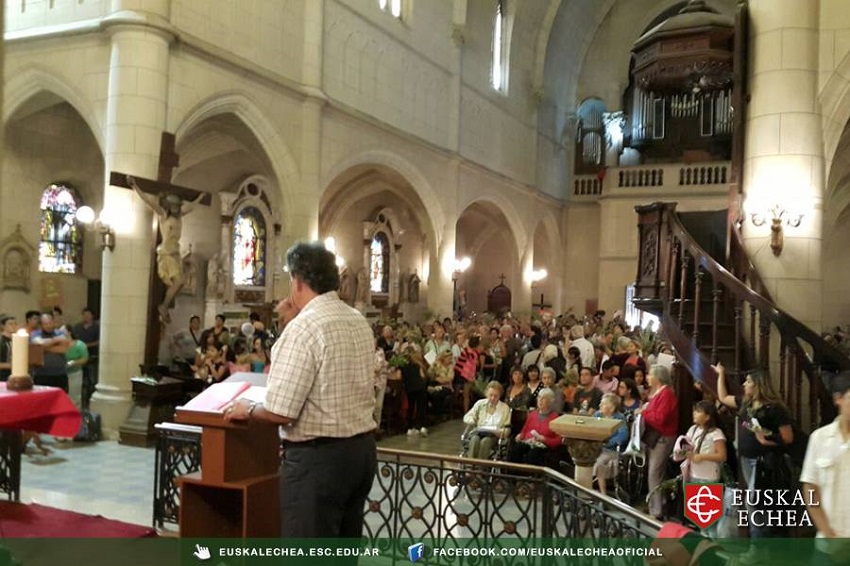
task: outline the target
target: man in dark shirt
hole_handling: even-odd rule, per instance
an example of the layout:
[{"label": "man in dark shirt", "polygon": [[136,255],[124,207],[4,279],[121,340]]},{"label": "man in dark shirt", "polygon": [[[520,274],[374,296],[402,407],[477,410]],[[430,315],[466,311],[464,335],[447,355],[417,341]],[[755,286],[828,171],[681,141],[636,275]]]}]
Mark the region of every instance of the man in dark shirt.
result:
[{"label": "man in dark shirt", "polygon": [[65,353],[71,343],[66,335],[56,330],[54,317],[52,313],[44,313],[41,317],[41,330],[34,331],[30,336],[30,342],[44,346],[44,365],[37,369],[34,376],[34,384],[61,388],[68,393],[67,362],[65,358]]},{"label": "man in dark shirt", "polygon": [[0,381],[4,382],[7,381],[11,374],[11,366],[12,334],[17,331],[17,323],[15,317],[5,314],[0,315]]},{"label": "man in dark shirt", "polygon": [[593,370],[587,366],[580,369],[580,381],[579,386],[574,396],[573,405],[573,413],[583,415],[592,415],[598,410],[602,396],[602,392],[594,386],[594,381]]},{"label": "man in dark shirt", "polygon": [[98,380],[98,369],[100,328],[98,323],[94,318],[94,314],[91,308],[85,307],[82,311],[82,321],[73,328],[73,333],[75,337],[85,343],[89,353],[88,363],[83,367],[82,406],[86,409],[89,405],[89,401],[95,390]]}]

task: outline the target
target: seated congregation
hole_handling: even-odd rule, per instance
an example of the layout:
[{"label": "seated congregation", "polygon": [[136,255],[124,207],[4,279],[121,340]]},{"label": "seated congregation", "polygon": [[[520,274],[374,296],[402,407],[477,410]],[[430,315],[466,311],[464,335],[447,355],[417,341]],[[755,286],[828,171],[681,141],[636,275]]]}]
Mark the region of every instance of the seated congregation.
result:
[{"label": "seated congregation", "polygon": [[[482,460],[499,460],[549,467],[570,474],[572,463],[563,438],[551,430],[550,423],[564,413],[623,421],[607,441],[594,467],[594,483],[600,492],[622,500],[659,519],[684,521],[682,503],[684,483],[735,483],[740,462],[742,488],[752,489],[765,478],[764,464],[758,481],[755,463],[770,460],[771,467],[792,469],[801,462],[797,455],[805,453],[805,438],[763,371],[748,372],[739,394],[730,394],[723,365],[714,366],[719,378],[716,395],[691,380],[675,379],[668,364],[670,349],[652,329],[628,328],[617,318],[606,323],[599,317],[559,317],[543,321],[523,322],[509,318],[487,321],[446,319],[414,327],[404,322],[376,327],[376,419],[384,434],[426,435],[431,424],[461,416],[465,427],[460,446],[462,456]],[[788,530],[750,527],[750,536],[779,536]],[[738,425],[737,449],[732,443]],[[739,530],[726,526],[726,534]],[[718,534],[716,524],[708,534]]]}]

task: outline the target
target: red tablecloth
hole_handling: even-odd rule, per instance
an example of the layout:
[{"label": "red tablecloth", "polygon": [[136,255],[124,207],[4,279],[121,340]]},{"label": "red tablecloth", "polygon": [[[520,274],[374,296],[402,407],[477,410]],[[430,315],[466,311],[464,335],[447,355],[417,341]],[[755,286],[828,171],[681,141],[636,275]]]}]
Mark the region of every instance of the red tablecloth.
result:
[{"label": "red tablecloth", "polygon": [[78,433],[81,423],[81,415],[67,394],[61,389],[50,387],[35,386],[32,390],[20,392],[8,391],[5,382],[0,382],[0,428],[9,429],[18,429],[45,433],[62,437],[73,437]]}]

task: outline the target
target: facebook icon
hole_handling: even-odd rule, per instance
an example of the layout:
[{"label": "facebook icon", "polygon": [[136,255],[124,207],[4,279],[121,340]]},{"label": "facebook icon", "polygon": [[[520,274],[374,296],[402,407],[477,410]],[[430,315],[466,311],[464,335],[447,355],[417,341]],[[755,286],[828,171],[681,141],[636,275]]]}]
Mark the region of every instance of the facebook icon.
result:
[{"label": "facebook icon", "polygon": [[424,543],[419,543],[412,544],[408,548],[408,557],[411,563],[414,563],[421,559],[424,555]]}]

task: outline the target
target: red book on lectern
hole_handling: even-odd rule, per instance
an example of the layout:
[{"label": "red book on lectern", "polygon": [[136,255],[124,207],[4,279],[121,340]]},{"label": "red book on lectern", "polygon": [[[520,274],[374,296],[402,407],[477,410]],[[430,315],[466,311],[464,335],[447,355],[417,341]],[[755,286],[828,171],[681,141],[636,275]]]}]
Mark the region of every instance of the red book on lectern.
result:
[{"label": "red book on lectern", "polygon": [[263,394],[266,388],[254,386],[247,382],[223,382],[214,384],[209,387],[188,402],[182,409],[190,411],[203,412],[222,412],[225,406],[235,400],[244,396],[249,389],[253,389],[262,390]]}]

